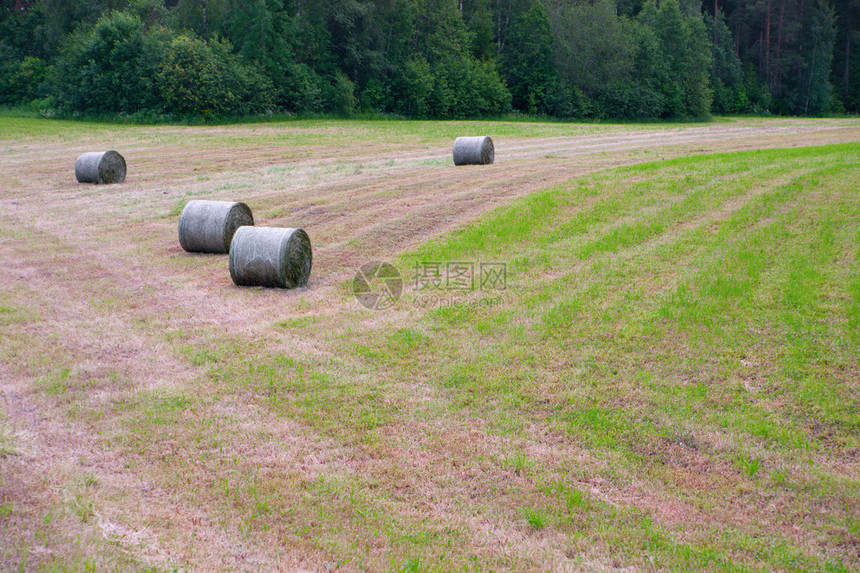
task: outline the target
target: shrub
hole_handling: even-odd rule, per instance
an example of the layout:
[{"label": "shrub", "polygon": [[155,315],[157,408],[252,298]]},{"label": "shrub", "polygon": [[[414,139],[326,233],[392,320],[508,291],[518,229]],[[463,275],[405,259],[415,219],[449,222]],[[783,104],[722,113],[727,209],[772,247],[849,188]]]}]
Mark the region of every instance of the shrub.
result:
[{"label": "shrub", "polygon": [[156,105],[153,81],[161,46],[149,40],[145,33],[143,24],[137,17],[123,13],[112,13],[100,19],[90,32],[80,32],[72,36],[64,47],[53,74],[53,89],[57,105],[62,109],[96,113],[113,112],[133,113]]},{"label": "shrub", "polygon": [[239,62],[229,42],[216,40],[209,43],[192,35],[176,33],[163,27],[146,28],[137,16],[124,13],[113,13],[100,19],[92,30],[74,35],[63,49],[52,78],[53,89],[58,107],[63,110],[91,113],[118,113],[138,116],[143,113],[164,112],[177,115],[244,114],[262,112],[271,106],[272,82],[260,72]]},{"label": "shrub", "polygon": [[224,86],[216,58],[204,41],[183,34],[172,39],[166,56],[160,65],[156,77],[156,81],[162,104],[166,111],[183,115],[219,113],[231,108],[235,102],[235,95],[229,92]]},{"label": "shrub", "polygon": [[328,111],[343,115],[348,115],[354,112],[356,101],[354,92],[355,88],[354,84],[346,75],[341,72],[337,72],[332,79],[328,89],[328,95],[326,99],[328,103]]},{"label": "shrub", "polygon": [[269,71],[269,75],[272,79],[274,86],[274,102],[278,107],[294,112],[306,111],[317,112],[323,110],[324,81],[311,67],[302,63],[290,63]]},{"label": "shrub", "polygon": [[13,50],[4,44],[0,42],[0,104],[16,104],[29,102],[39,97],[42,87],[47,75],[47,65],[43,60],[33,57],[26,57],[22,60],[15,59]]}]

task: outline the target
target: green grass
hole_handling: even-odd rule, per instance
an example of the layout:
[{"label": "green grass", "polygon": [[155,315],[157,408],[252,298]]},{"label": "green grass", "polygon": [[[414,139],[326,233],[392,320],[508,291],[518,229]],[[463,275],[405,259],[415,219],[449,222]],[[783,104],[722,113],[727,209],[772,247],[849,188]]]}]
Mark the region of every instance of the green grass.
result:
[{"label": "green grass", "polygon": [[[602,172],[538,193],[492,213],[471,226],[402,256],[397,265],[408,270],[417,261],[508,261],[512,294],[507,305],[413,310],[411,325],[333,330],[325,338],[340,351],[336,359],[301,360],[265,353],[237,362],[251,348],[236,340],[219,351],[203,350],[187,354],[193,364],[208,368],[207,394],[228,402],[242,396],[330,437],[374,453],[392,446],[391,432],[414,421],[482,419],[489,434],[527,446],[527,428],[541,427],[571,448],[604,461],[570,471],[564,459],[536,458],[522,449],[501,449],[493,461],[476,454],[450,463],[516,476],[496,485],[505,499],[485,498],[473,510],[490,521],[511,506],[532,533],[554,531],[567,539],[573,554],[612,555],[620,563],[662,568],[850,568],[858,541],[850,527],[859,506],[860,482],[841,475],[834,465],[858,447],[857,302],[860,146],[852,145],[691,157]],[[293,531],[297,536],[312,535],[338,554],[367,559],[368,553],[344,544],[339,524],[401,532],[431,530],[434,542],[451,539],[441,523],[385,514],[399,502],[387,479],[366,475],[334,496],[349,503],[330,505],[314,529]],[[728,504],[728,514],[689,526],[685,535],[634,499],[620,504],[596,499],[582,491],[580,480],[622,490],[642,483],[691,511],[707,515]],[[284,507],[274,484],[240,495],[257,522],[271,526]],[[388,536],[401,563],[464,563],[448,553],[430,552],[412,537]],[[184,397],[161,417],[137,418],[129,435],[150,435],[154,424],[169,428],[198,399]],[[775,497],[790,506],[787,515],[770,515],[763,526],[747,525],[760,499]],[[818,535],[811,546],[784,534],[780,519],[794,520]],[[415,400],[403,383],[431,389],[432,401]],[[296,317],[274,325],[279,330],[301,329],[312,319]],[[310,509],[307,498],[293,501],[291,516]],[[828,511],[813,519],[807,511],[822,506]],[[221,440],[203,428],[193,432]]]},{"label": "green grass", "polygon": [[[496,332],[468,362],[468,369],[485,372],[481,386],[493,385],[492,372],[501,368],[507,383],[517,358],[504,359],[514,346],[499,325],[524,326],[526,337],[516,346],[544,359],[563,353],[568,340],[588,341],[573,355],[583,359],[582,386],[617,386],[616,378],[656,387],[649,409],[687,416],[700,402],[710,405],[705,416],[763,441],[799,448],[815,446],[816,432],[808,433],[800,418],[811,408],[840,425],[846,445],[857,445],[857,400],[838,373],[855,365],[850,343],[856,315],[848,285],[857,268],[840,268],[833,261],[844,253],[852,255],[855,240],[850,222],[858,217],[858,201],[850,183],[857,172],[855,145],[810,150],[761,152],[735,156],[704,156],[618,170],[529,197],[518,206],[502,210],[449,239],[430,244],[404,259],[405,267],[414,260],[456,260],[486,257],[507,258],[525,292],[515,309],[436,311],[437,320],[451,329],[490,323]],[[606,404],[604,392],[591,392],[590,402],[555,413],[580,437],[614,444],[628,430],[648,433],[649,421]],[[791,399],[775,412],[736,386],[747,370],[743,357],[763,353],[764,388]],[[492,387],[496,396],[519,400],[528,399],[523,383]],[[678,378],[698,378],[684,401],[677,402]],[[776,180],[780,183],[734,207],[728,203]],[[540,275],[567,267],[579,269],[549,281]],[[827,297],[846,298],[847,309],[832,309]],[[654,358],[652,368],[641,369],[645,348]],[[723,211],[717,221],[701,215],[708,212]],[[709,397],[712,378],[721,383]],[[552,386],[565,395],[564,383]],[[541,375],[529,368],[531,379]]]},{"label": "green grass", "polygon": [[522,513],[527,523],[532,527],[537,530],[543,529],[546,524],[546,519],[539,511],[528,508],[525,508]]},{"label": "green grass", "polygon": [[[122,370],[89,370],[48,334],[22,350],[45,313],[21,308],[21,296],[1,300],[0,324],[12,334],[2,342],[10,363],[30,351],[34,392],[65,409],[70,420],[100,435],[96,443],[136,476],[169,492],[177,506],[203,508],[214,530],[274,554],[292,551],[351,568],[414,570],[579,568],[789,570],[856,568],[860,539],[860,484],[852,468],[860,445],[858,353],[860,346],[860,144],[695,156],[597,172],[529,195],[396,258],[404,277],[421,261],[506,262],[509,283],[498,305],[412,305],[408,289],[398,309],[374,313],[355,307],[348,284],[327,290],[323,302],[313,294],[281,293],[292,314],[268,317],[248,329],[196,323],[174,305],[163,305],[133,333],[167,349],[191,378],[138,387]],[[259,145],[309,145],[400,140],[435,143],[486,124],[299,120],[259,126]],[[62,513],[79,528],[92,528],[111,501],[107,482],[85,474],[60,492]],[[617,125],[491,124],[495,133],[521,137],[604,133]],[[94,287],[89,311],[140,317],[127,308],[127,294],[109,285]],[[245,146],[252,137],[210,133],[194,130],[195,145]],[[82,125],[57,123],[34,137],[73,137]],[[0,455],[13,456],[15,444],[0,431]],[[28,124],[0,117],[16,138]],[[168,217],[176,217],[188,195],[177,195]],[[163,135],[165,144],[185,137],[179,129]],[[9,502],[0,512],[17,512],[20,504]],[[465,294],[468,303],[488,294]]]},{"label": "green grass", "polygon": [[206,126],[191,126],[178,125],[168,130],[163,126],[111,123],[95,121],[47,120],[37,117],[20,117],[13,114],[0,112],[0,141],[6,139],[19,141],[27,139],[52,138],[65,139],[81,135],[104,137],[109,135],[134,133],[146,138],[158,133],[159,144],[189,144],[189,135],[196,145],[207,146],[283,145],[302,146],[338,145],[377,142],[390,142],[393,138],[408,143],[424,143],[450,141],[465,133],[484,133],[489,129],[493,138],[573,136],[628,131],[637,126],[649,130],[678,129],[686,124],[645,122],[641,124],[607,123],[573,123],[550,121],[536,122],[517,119],[509,121],[434,121],[391,119],[290,119],[251,124],[253,135],[232,135],[214,125],[209,133]]},{"label": "green grass", "polygon": [[[795,487],[799,506],[813,506],[834,495],[836,513],[815,523],[824,530],[857,510],[858,481],[844,481],[831,469],[814,476],[799,469],[818,459],[837,459],[860,446],[860,396],[857,391],[857,286],[860,146],[850,145],[692,157],[619,169],[572,181],[496,211],[478,223],[402,257],[398,266],[409,269],[417,261],[506,260],[521,295],[509,307],[437,309],[417,318],[420,331],[433,333],[408,353],[401,353],[382,332],[378,350],[364,338],[363,355],[382,376],[395,381],[400,372],[423,372],[426,383],[440,388],[454,416],[468,414],[491,420],[499,435],[518,437],[526,426],[542,422],[585,448],[619,460],[616,471],[672,489],[678,465],[676,444],[690,457],[735,470],[728,485],[712,477],[711,489],[683,491],[682,497],[703,506],[764,495],[771,487],[786,487],[795,471],[806,474]],[[850,555],[834,560],[780,539],[773,553],[753,553],[741,536],[707,548],[727,564],[738,558],[755,568],[764,563],[779,567],[801,562],[848,566]],[[521,474],[524,457],[504,461]],[[536,528],[539,514],[528,508],[525,519]]]}]

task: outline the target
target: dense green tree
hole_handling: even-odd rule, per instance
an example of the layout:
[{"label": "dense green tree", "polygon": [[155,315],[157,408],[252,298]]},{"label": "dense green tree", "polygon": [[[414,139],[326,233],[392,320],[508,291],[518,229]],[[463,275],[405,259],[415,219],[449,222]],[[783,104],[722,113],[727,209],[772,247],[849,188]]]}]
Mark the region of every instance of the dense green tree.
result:
[{"label": "dense green tree", "polygon": [[0,43],[5,45],[11,50],[5,54],[3,58],[21,60],[25,57],[37,57],[43,60],[49,60],[53,54],[48,48],[42,37],[42,31],[45,27],[45,16],[44,11],[35,6],[23,11],[15,11],[13,2],[9,2],[8,6],[0,8]]},{"label": "dense green tree", "polygon": [[763,112],[818,115],[833,110],[857,111],[860,101],[860,0],[0,0],[0,103],[16,104],[48,96],[38,104],[69,112],[97,113],[240,114],[272,109],[293,112],[382,112],[417,117],[471,117],[504,113],[510,109],[572,117],[623,118],[706,118],[712,108],[716,113]]},{"label": "dense green tree", "polygon": [[847,70],[841,73],[839,86],[840,86],[842,102],[846,111],[854,113],[860,113],[860,33],[853,41],[851,55],[843,65]]},{"label": "dense green tree", "polygon": [[36,10],[42,13],[43,17],[42,25],[36,31],[36,36],[40,42],[44,44],[43,50],[48,60],[52,60],[57,54],[69,35],[76,31],[90,27],[108,10],[124,8],[125,4],[122,0],[39,0],[36,5]]},{"label": "dense green tree", "polygon": [[46,79],[48,68],[46,63],[41,59],[28,56],[21,60],[16,57],[16,51],[0,40],[0,104],[12,104],[32,101],[42,95],[42,87]]},{"label": "dense green tree", "polygon": [[264,110],[269,103],[270,86],[265,78],[250,67],[242,65],[232,52],[232,46],[226,41],[207,43],[195,37],[182,34],[172,39],[158,68],[156,75],[156,85],[164,111],[184,115],[235,114],[257,113]]},{"label": "dense green tree", "polygon": [[0,103],[28,102],[38,98],[42,95],[42,87],[47,77],[48,68],[46,63],[41,59],[27,56],[21,62],[13,62],[8,70],[9,74],[5,81],[0,80]]},{"label": "dense green tree", "polygon": [[837,87],[837,94],[845,110],[855,113],[860,112],[860,0],[835,0],[833,5],[837,18],[837,32],[834,49],[834,57],[832,69],[832,83]]},{"label": "dense green tree", "polygon": [[[829,80],[837,30],[833,10],[828,0],[735,0],[737,4],[729,5],[727,21],[735,39],[736,52],[742,61],[753,66],[759,81],[766,85],[770,110],[779,113],[802,114],[806,113],[815,114],[826,113],[830,105],[832,89]],[[842,25],[849,26],[843,33],[850,37],[857,24],[851,24],[850,15]],[[822,67],[826,67],[825,73],[822,77]]]},{"label": "dense green tree", "polygon": [[667,62],[663,55],[659,39],[650,27],[637,21],[630,21],[627,25],[627,34],[633,42],[634,52],[631,79],[631,90],[626,95],[627,108],[622,116],[630,118],[650,118],[671,117],[669,102],[677,99],[677,85],[673,83]]},{"label": "dense green tree", "polygon": [[633,18],[640,12],[644,0],[617,0],[617,11],[619,15],[628,18]]},{"label": "dense green tree", "polygon": [[[407,62],[407,72],[402,79],[401,87],[414,86],[419,92],[418,97],[407,100],[418,116],[435,117],[470,117],[488,113],[497,114],[510,109],[510,96],[493,64],[482,64],[470,54],[471,36],[457,3],[452,0],[419,0],[414,29],[415,39],[412,56]],[[395,101],[392,107],[396,111],[403,106]],[[481,100],[490,96],[492,100]],[[420,73],[426,77],[416,77]]]},{"label": "dense green tree", "polygon": [[742,68],[741,62],[735,54],[735,46],[729,29],[722,14],[718,14],[717,18],[706,18],[707,35],[713,39],[712,50],[712,59],[713,63],[710,78],[710,85],[713,95],[712,108],[714,112],[723,114],[749,111],[749,104],[744,91]]},{"label": "dense green tree", "polygon": [[527,10],[531,6],[532,0],[492,0],[493,4],[493,17],[496,35],[496,39],[497,55],[501,55],[506,49],[510,27],[519,14]]},{"label": "dense green tree", "polygon": [[272,60],[279,61],[293,58],[292,47],[288,44],[289,37],[287,33],[289,26],[284,24],[287,17],[283,10],[283,3],[279,0],[233,0],[226,11],[225,28],[229,37],[240,54],[248,61],[252,61],[263,65]]},{"label": "dense green tree", "polygon": [[395,77],[392,87],[392,94],[391,111],[406,116],[422,118],[430,115],[429,101],[434,87],[435,79],[432,74],[431,67],[426,58],[422,55],[416,56],[405,62],[399,74]]},{"label": "dense green tree", "polygon": [[558,2],[550,14],[553,23],[555,60],[562,87],[562,100],[559,104],[565,114],[580,117],[594,117],[617,116],[625,104],[621,100],[627,93],[634,65],[635,44],[626,32],[624,21],[616,16],[614,0],[598,0],[594,3]]},{"label": "dense green tree", "polygon": [[479,60],[492,60],[498,52],[496,41],[496,34],[493,15],[492,0],[461,0],[463,18],[472,36],[472,55]]},{"label": "dense green tree", "polygon": [[659,41],[662,53],[668,66],[669,79],[664,92],[667,99],[668,115],[675,117],[703,118],[709,115],[711,94],[709,87],[709,80],[712,67],[712,54],[709,38],[701,15],[685,15],[675,0],[662,0],[658,7],[654,0],[646,0],[638,19],[653,29]]},{"label": "dense green tree", "polygon": [[507,47],[502,56],[504,75],[511,93],[513,108],[534,113],[549,113],[553,111],[552,99],[556,92],[556,74],[552,52],[552,32],[551,25],[544,6],[535,0],[530,9],[516,16],[510,28]]},{"label": "dense green tree", "polygon": [[163,22],[168,12],[163,0],[130,0],[126,9],[128,13],[138,17],[143,21],[145,26],[150,27]]},{"label": "dense green tree", "polygon": [[801,54],[801,60],[797,82],[787,98],[789,113],[801,115],[822,115],[830,110],[832,87],[829,81],[836,33],[834,9],[827,3],[819,0],[813,3],[808,24],[804,27],[803,40],[804,49]]},{"label": "dense green tree", "polygon": [[168,47],[164,60],[159,67],[156,78],[156,82],[163,107],[181,114],[207,114],[227,110],[235,101],[235,95],[225,88],[215,55],[206,43],[192,36],[181,35],[172,39]]},{"label": "dense green tree", "polygon": [[116,113],[163,112],[182,115],[198,115],[261,112],[269,106],[271,82],[252,67],[242,65],[227,41],[208,42],[191,35],[174,33],[162,26],[147,30],[139,17],[121,12],[111,12],[98,21],[92,30],[77,32],[66,46],[54,70],[53,81],[56,100],[61,109],[94,113]]},{"label": "dense green tree", "polygon": [[286,4],[281,0],[233,0],[226,11],[225,24],[227,34],[245,63],[263,71],[273,84],[272,100],[277,107],[291,111],[321,111],[323,102],[325,82],[308,66],[297,61],[297,47],[296,16],[292,4]]},{"label": "dense green tree", "polygon": [[203,38],[207,38],[223,34],[226,24],[226,17],[229,0],[177,0],[167,14],[166,24],[176,30],[184,30],[191,31]]},{"label": "dense green tree", "polygon": [[156,42],[151,42],[145,33],[144,26],[139,18],[125,13],[115,12],[100,19],[91,31],[79,31],[70,38],[54,69],[53,85],[57,104],[64,109],[96,113],[131,113],[158,107],[158,102],[153,81],[160,57],[161,46]]}]

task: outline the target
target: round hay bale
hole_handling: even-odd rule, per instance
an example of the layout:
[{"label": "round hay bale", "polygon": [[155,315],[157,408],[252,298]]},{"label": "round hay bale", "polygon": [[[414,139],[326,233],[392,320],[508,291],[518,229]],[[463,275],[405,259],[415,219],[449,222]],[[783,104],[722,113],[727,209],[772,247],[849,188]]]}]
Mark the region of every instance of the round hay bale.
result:
[{"label": "round hay bale", "polygon": [[254,227],[246,226],[236,230],[230,249],[229,260],[229,269],[233,282],[240,286],[256,286],[290,288],[302,287],[308,282],[312,264],[312,251],[310,239],[303,229]]},{"label": "round hay bale", "polygon": [[110,184],[124,182],[126,175],[126,163],[122,155],[115,151],[107,151],[103,152],[91,152],[85,153],[78,157],[75,164],[75,174],[78,182],[83,183]]},{"label": "round hay bale", "polygon": [[254,222],[251,210],[245,203],[224,201],[198,200],[192,200],[185,206],[180,216],[178,228],[180,245],[188,252],[218,253],[223,254],[229,252],[232,240],[237,229],[243,226],[253,226]]},{"label": "round hay bale", "polygon": [[488,136],[479,136],[475,137],[460,137],[455,140],[453,150],[453,157],[455,165],[481,165],[492,164],[494,161],[494,145],[492,139]]}]

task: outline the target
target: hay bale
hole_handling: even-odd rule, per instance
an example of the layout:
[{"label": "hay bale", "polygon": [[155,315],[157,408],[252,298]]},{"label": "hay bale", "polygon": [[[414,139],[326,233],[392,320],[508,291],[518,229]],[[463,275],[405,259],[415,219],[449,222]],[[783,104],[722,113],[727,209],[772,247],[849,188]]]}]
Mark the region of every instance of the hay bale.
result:
[{"label": "hay bale", "polygon": [[126,175],[126,163],[122,155],[115,151],[106,151],[104,152],[88,152],[78,157],[75,164],[75,174],[78,182],[83,183],[110,184],[124,182]]},{"label": "hay bale", "polygon": [[229,252],[232,239],[237,229],[243,226],[253,226],[254,222],[251,210],[245,203],[224,201],[192,200],[185,206],[180,216],[178,229],[180,245],[188,252],[218,253],[223,254]]},{"label": "hay bale", "polygon": [[308,282],[312,264],[312,250],[309,237],[303,229],[285,228],[241,227],[234,235],[229,254],[229,269],[233,282],[240,286],[258,286],[288,288],[302,287]]},{"label": "hay bale", "polygon": [[460,137],[455,140],[453,150],[453,157],[455,165],[481,165],[492,164],[494,161],[494,145],[492,139],[488,136],[480,136],[476,137]]}]

